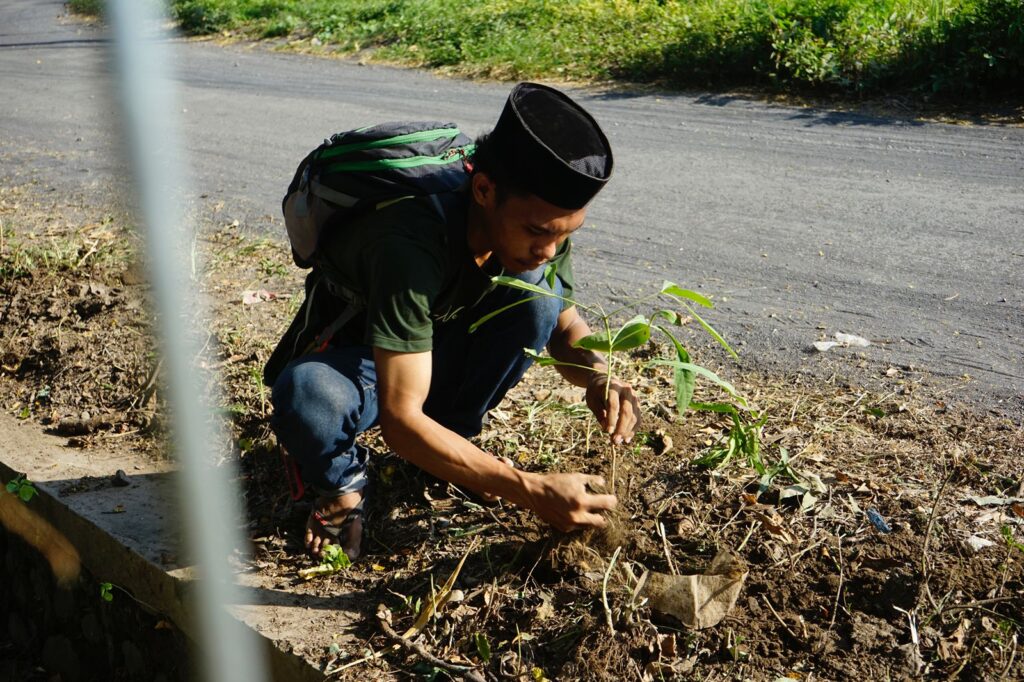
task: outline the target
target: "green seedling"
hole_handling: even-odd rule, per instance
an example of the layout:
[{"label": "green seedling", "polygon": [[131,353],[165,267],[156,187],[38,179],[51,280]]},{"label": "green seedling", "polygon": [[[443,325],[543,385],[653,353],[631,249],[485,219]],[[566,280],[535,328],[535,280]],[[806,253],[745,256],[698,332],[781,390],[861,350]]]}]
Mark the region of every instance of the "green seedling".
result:
[{"label": "green seedling", "polygon": [[[544,276],[549,288],[525,282],[513,277],[499,276],[491,278],[495,284],[524,291],[533,295],[485,315],[470,327],[471,332],[494,317],[516,306],[545,297],[558,299],[600,320],[600,330],[576,341],[573,346],[604,354],[605,358],[605,400],[618,368],[623,364],[620,354],[648,345],[656,333],[666,337],[674,351],[674,357],[653,360],[648,364],[672,367],[677,410],[681,417],[688,408],[730,414],[733,424],[726,446],[705,455],[709,463],[723,464],[738,453],[744,453],[761,476],[767,473],[759,454],[760,430],[766,420],[758,416],[732,385],[704,367],[693,363],[689,353],[672,328],[681,326],[690,319],[694,320],[735,359],[739,357],[719,333],[699,315],[694,305],[712,309],[713,303],[703,295],[665,280],[657,293],[608,312],[601,305],[589,306],[570,298],[553,293],[556,271],[550,266]],[[726,392],[733,402],[704,403],[692,401],[697,377],[708,380]],[[638,314],[620,325],[613,325],[612,320],[625,311],[633,311],[658,299],[672,301],[673,308],[658,308],[648,315]],[[539,350],[526,348],[524,352],[539,366],[567,366],[597,372],[593,368],[566,362],[541,354]],[[611,469],[611,489],[615,489],[617,450],[613,443]]]},{"label": "green seedling", "polygon": [[351,565],[351,561],[340,545],[331,544],[321,547],[320,564],[311,568],[305,569],[301,569],[298,573],[301,578],[308,580],[316,577],[334,574],[348,569]]},{"label": "green seedling", "polygon": [[1024,554],[1024,545],[1014,539],[1013,532],[1009,525],[1002,525],[1000,530],[1008,549],[1014,549]]},{"label": "green seedling", "polygon": [[104,582],[100,584],[100,595],[101,599],[107,602],[113,602],[113,595],[112,591],[113,587],[112,583]]},{"label": "green seedling", "polygon": [[24,502],[29,502],[38,492],[30,480],[28,480],[25,475],[20,475],[15,478],[7,482],[6,487],[7,492],[16,495]]},{"label": "green seedling", "polygon": [[485,634],[478,631],[475,636],[475,643],[477,652],[484,664],[488,664],[491,656],[491,650],[489,642]]}]

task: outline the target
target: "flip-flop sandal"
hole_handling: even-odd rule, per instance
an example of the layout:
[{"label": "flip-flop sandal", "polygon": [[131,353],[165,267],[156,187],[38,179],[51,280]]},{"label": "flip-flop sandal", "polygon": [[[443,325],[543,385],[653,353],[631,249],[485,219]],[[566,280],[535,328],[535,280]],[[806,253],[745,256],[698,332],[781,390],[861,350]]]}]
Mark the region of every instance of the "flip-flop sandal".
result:
[{"label": "flip-flop sandal", "polygon": [[348,513],[340,525],[336,525],[328,521],[319,511],[314,509],[311,513],[311,518],[315,520],[324,532],[336,541],[345,533],[346,536],[355,520],[363,521],[365,518],[364,506],[367,496],[365,487],[363,493],[359,501]]}]

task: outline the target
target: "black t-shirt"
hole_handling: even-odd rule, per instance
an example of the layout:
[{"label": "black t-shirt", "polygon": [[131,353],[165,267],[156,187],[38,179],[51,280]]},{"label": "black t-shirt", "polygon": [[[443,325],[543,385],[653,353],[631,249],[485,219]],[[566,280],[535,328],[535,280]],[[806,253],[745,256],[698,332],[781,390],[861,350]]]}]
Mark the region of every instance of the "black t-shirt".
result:
[{"label": "black t-shirt", "polygon": [[[503,273],[493,258],[481,267],[476,264],[467,244],[467,194],[461,193],[446,203],[446,220],[442,220],[430,200],[411,198],[391,202],[339,229],[321,248],[324,255],[322,267],[329,279],[341,287],[344,296],[364,309],[342,331],[341,336],[347,341],[399,352],[423,352],[432,350],[433,323],[465,315],[483,316],[472,309],[492,287],[491,276]],[[567,298],[572,296],[573,280],[570,256],[571,244],[567,238],[552,260]]]}]

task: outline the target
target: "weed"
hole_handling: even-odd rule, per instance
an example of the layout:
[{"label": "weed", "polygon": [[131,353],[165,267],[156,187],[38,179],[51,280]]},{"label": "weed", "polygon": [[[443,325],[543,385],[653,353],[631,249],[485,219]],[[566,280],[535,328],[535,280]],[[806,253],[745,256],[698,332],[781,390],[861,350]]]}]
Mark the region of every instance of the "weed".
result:
[{"label": "weed", "polygon": [[260,271],[267,277],[282,277],[286,276],[290,273],[290,269],[283,263],[274,259],[265,257],[260,259],[259,264]]},{"label": "weed", "polygon": [[321,548],[320,564],[311,568],[302,569],[297,572],[301,578],[308,580],[315,577],[329,575],[343,571],[347,569],[351,566],[351,561],[340,545],[334,544],[329,544]]},{"label": "weed", "polygon": [[481,659],[485,665],[490,662],[491,654],[491,648],[487,636],[481,632],[477,632],[474,638],[477,652]]},{"label": "weed", "polygon": [[560,461],[560,457],[551,450],[547,450],[538,454],[536,460],[536,464],[546,470],[555,467]]},{"label": "weed", "polygon": [[103,601],[109,602],[113,602],[113,595],[112,591],[113,587],[112,583],[104,582],[100,584],[100,596]]},{"label": "weed", "polygon": [[17,495],[23,502],[29,502],[38,492],[32,483],[25,475],[20,475],[7,482],[6,487],[6,492]]},{"label": "weed", "polygon": [[1004,525],[999,529],[1008,549],[1014,549],[1024,554],[1024,544],[1021,543],[1014,539],[1013,532],[1009,525]]}]

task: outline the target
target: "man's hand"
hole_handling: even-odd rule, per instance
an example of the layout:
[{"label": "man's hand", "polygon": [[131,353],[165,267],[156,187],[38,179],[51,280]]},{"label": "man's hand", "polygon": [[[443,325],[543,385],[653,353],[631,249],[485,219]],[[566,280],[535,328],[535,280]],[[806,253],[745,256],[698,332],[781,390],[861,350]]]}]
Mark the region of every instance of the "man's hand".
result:
[{"label": "man's hand", "polygon": [[556,473],[558,474],[535,475],[528,486],[528,499],[524,505],[530,508],[545,521],[559,530],[566,532],[583,527],[604,527],[607,521],[601,512],[613,509],[617,506],[617,497],[611,494],[595,494],[588,492],[587,485],[604,486],[605,482],[602,477],[578,473]]},{"label": "man's hand", "polygon": [[616,444],[630,443],[639,423],[640,408],[635,393],[629,385],[614,378],[609,386],[607,374],[594,373],[588,382],[586,389],[586,403],[598,420],[604,431],[610,435],[612,442]]}]

